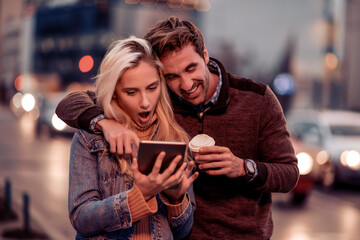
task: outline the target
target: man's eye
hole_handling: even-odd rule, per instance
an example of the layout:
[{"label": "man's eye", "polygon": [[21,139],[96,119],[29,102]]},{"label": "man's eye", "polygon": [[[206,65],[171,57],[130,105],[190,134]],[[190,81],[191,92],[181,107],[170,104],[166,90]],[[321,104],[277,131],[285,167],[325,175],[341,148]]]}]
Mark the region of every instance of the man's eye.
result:
[{"label": "man's eye", "polygon": [[171,76],[166,76],[166,80],[171,81],[176,79],[178,77],[174,75],[169,75]]},{"label": "man's eye", "polygon": [[127,95],[131,96],[135,95],[135,91],[127,91],[127,93],[126,91]]},{"label": "man's eye", "polygon": [[190,67],[192,68],[187,69],[187,72],[191,73],[195,71],[197,69],[194,67]]}]

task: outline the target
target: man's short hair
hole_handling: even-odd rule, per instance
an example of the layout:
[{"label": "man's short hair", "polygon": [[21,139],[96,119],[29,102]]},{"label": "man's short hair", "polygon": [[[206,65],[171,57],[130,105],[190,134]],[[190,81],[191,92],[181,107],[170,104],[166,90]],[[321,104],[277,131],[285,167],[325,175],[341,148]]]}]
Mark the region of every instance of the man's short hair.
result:
[{"label": "man's short hair", "polygon": [[202,34],[198,28],[192,23],[190,21],[182,20],[176,17],[171,17],[167,19],[158,23],[151,29],[148,32],[144,37],[151,44],[154,51],[160,59],[167,54],[174,51],[179,51],[184,47],[189,44],[193,45],[196,52],[204,59],[204,40]]}]

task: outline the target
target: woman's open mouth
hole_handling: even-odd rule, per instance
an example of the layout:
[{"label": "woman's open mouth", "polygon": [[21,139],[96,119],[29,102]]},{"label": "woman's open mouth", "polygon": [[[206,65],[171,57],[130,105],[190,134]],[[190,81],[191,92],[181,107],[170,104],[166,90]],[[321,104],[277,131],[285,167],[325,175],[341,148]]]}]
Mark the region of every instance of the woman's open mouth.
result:
[{"label": "woman's open mouth", "polygon": [[137,115],[139,115],[139,119],[141,124],[145,124],[149,122],[150,120],[151,115],[150,113],[152,112],[148,111],[144,111],[146,112],[141,112]]}]

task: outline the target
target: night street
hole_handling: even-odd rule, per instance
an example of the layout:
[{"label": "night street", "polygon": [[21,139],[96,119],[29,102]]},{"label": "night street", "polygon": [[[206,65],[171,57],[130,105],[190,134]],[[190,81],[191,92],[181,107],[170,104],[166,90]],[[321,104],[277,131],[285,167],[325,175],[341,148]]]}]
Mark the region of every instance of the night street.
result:
[{"label": "night street", "polygon": [[15,117],[7,108],[1,108],[0,113],[0,128],[1,134],[0,147],[1,151],[0,164],[0,176],[1,186],[5,183],[6,178],[11,181],[13,193],[13,202],[21,206],[22,202],[22,193],[27,192],[30,197],[30,207],[31,219],[37,221],[46,233],[55,239],[74,239],[75,233],[68,218],[67,203],[68,179],[68,170],[70,146],[71,139],[58,137],[53,139],[44,138],[36,138],[34,131],[34,122],[26,116],[19,118]]},{"label": "night street", "polygon": [[[2,189],[6,179],[11,181],[13,193],[13,203],[21,206],[21,196],[25,191],[30,195],[31,220],[36,221],[46,233],[53,239],[74,239],[75,233],[68,219],[67,203],[69,154],[71,139],[67,137],[57,136],[50,138],[44,136],[36,137],[34,133],[34,122],[26,114],[18,118],[13,115],[7,107],[0,107],[0,130],[1,134],[0,145],[0,185]],[[356,240],[360,235],[359,223],[360,219],[360,191],[352,189],[338,189],[327,192],[323,191],[314,191],[303,208],[290,205],[288,201],[289,196],[285,194],[273,194],[274,202],[273,206],[274,232],[272,239],[281,240]]]}]

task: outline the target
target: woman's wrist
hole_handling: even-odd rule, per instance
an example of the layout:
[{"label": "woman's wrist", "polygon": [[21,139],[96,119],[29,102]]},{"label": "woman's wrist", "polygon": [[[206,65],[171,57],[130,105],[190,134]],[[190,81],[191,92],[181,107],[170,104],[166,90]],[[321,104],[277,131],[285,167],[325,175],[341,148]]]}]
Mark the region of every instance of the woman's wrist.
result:
[{"label": "woman's wrist", "polygon": [[163,200],[164,196],[167,200],[167,203],[174,205],[177,205],[182,203],[185,195],[187,194],[183,194],[179,196],[174,196],[163,191],[162,193],[161,191],[162,198],[163,196],[162,200],[166,201],[164,198]]}]

